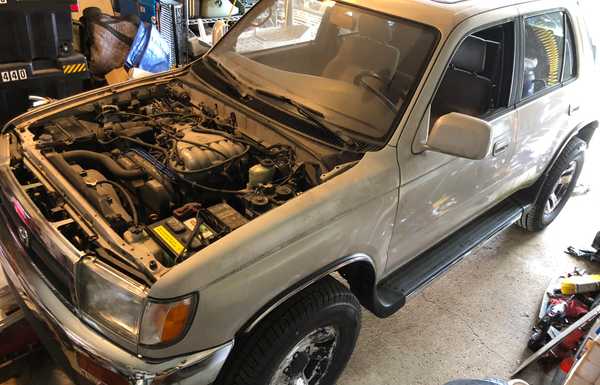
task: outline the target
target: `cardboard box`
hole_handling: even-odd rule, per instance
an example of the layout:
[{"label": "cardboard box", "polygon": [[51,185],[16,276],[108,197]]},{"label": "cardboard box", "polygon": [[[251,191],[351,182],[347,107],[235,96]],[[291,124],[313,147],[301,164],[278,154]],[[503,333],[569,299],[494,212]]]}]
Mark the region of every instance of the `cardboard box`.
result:
[{"label": "cardboard box", "polygon": [[127,81],[129,80],[129,76],[127,71],[123,68],[118,68],[113,70],[105,75],[105,78],[108,84],[110,85]]},{"label": "cardboard box", "polygon": [[154,75],[153,73],[145,71],[141,69],[137,68],[131,68],[128,73],[129,79],[138,79],[144,77],[151,76],[149,75]]}]

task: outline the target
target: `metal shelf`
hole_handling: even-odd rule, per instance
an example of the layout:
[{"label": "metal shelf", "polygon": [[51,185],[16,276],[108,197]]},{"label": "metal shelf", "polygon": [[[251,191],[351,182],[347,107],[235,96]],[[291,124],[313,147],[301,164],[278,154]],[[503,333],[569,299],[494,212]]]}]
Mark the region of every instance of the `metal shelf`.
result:
[{"label": "metal shelf", "polygon": [[[189,19],[189,25],[209,24],[213,24],[220,20],[222,20],[227,23],[232,22],[236,22],[244,15],[237,15],[233,16],[225,17],[201,18],[197,18]],[[259,0],[241,0],[240,3],[242,3],[246,11],[246,12],[256,4]]]},{"label": "metal shelf", "polygon": [[190,19],[189,21],[189,25],[209,24],[213,24],[220,20],[222,20],[225,22],[236,22],[243,16],[241,15],[234,15],[236,16],[224,17],[206,18]]}]

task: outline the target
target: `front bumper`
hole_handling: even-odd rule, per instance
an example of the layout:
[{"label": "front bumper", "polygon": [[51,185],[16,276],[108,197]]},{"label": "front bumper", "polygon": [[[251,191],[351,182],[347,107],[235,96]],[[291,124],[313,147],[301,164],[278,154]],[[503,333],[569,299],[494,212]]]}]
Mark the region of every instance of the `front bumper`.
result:
[{"label": "front bumper", "polygon": [[29,321],[50,353],[65,369],[70,376],[80,383],[119,385],[130,384],[135,385],[182,384],[208,385],[214,382],[233,347],[233,341],[212,349],[158,362],[150,361],[121,349],[83,323],[57,296],[38,269],[30,261],[27,253],[12,230],[5,227],[0,233],[0,263],[12,288]]}]

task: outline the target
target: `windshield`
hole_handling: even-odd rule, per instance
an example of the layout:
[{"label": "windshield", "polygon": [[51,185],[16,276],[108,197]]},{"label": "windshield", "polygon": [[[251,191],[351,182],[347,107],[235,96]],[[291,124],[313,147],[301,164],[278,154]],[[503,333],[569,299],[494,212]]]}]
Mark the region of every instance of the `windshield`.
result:
[{"label": "windshield", "polygon": [[205,60],[214,62],[227,72],[227,79],[238,82],[237,86],[256,91],[254,95],[277,97],[279,101],[292,101],[318,113],[324,122],[352,136],[382,141],[388,137],[406,107],[433,50],[438,35],[434,29],[417,23],[365,10],[361,8],[331,1],[301,0],[262,0],[218,43]]}]

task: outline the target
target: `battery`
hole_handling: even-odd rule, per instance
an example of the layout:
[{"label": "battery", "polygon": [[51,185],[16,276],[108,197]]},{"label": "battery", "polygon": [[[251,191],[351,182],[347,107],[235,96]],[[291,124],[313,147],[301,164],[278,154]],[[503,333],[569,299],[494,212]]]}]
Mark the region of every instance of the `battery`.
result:
[{"label": "battery", "polygon": [[[190,228],[190,224],[181,221],[174,217],[170,217],[157,222],[149,226],[151,233],[155,239],[173,255],[176,257],[180,256],[184,251],[185,247],[190,240],[193,228]],[[191,240],[189,247],[190,251],[196,251],[204,246],[204,242],[212,240],[215,236],[215,231],[203,222],[200,226],[199,234]]]}]

